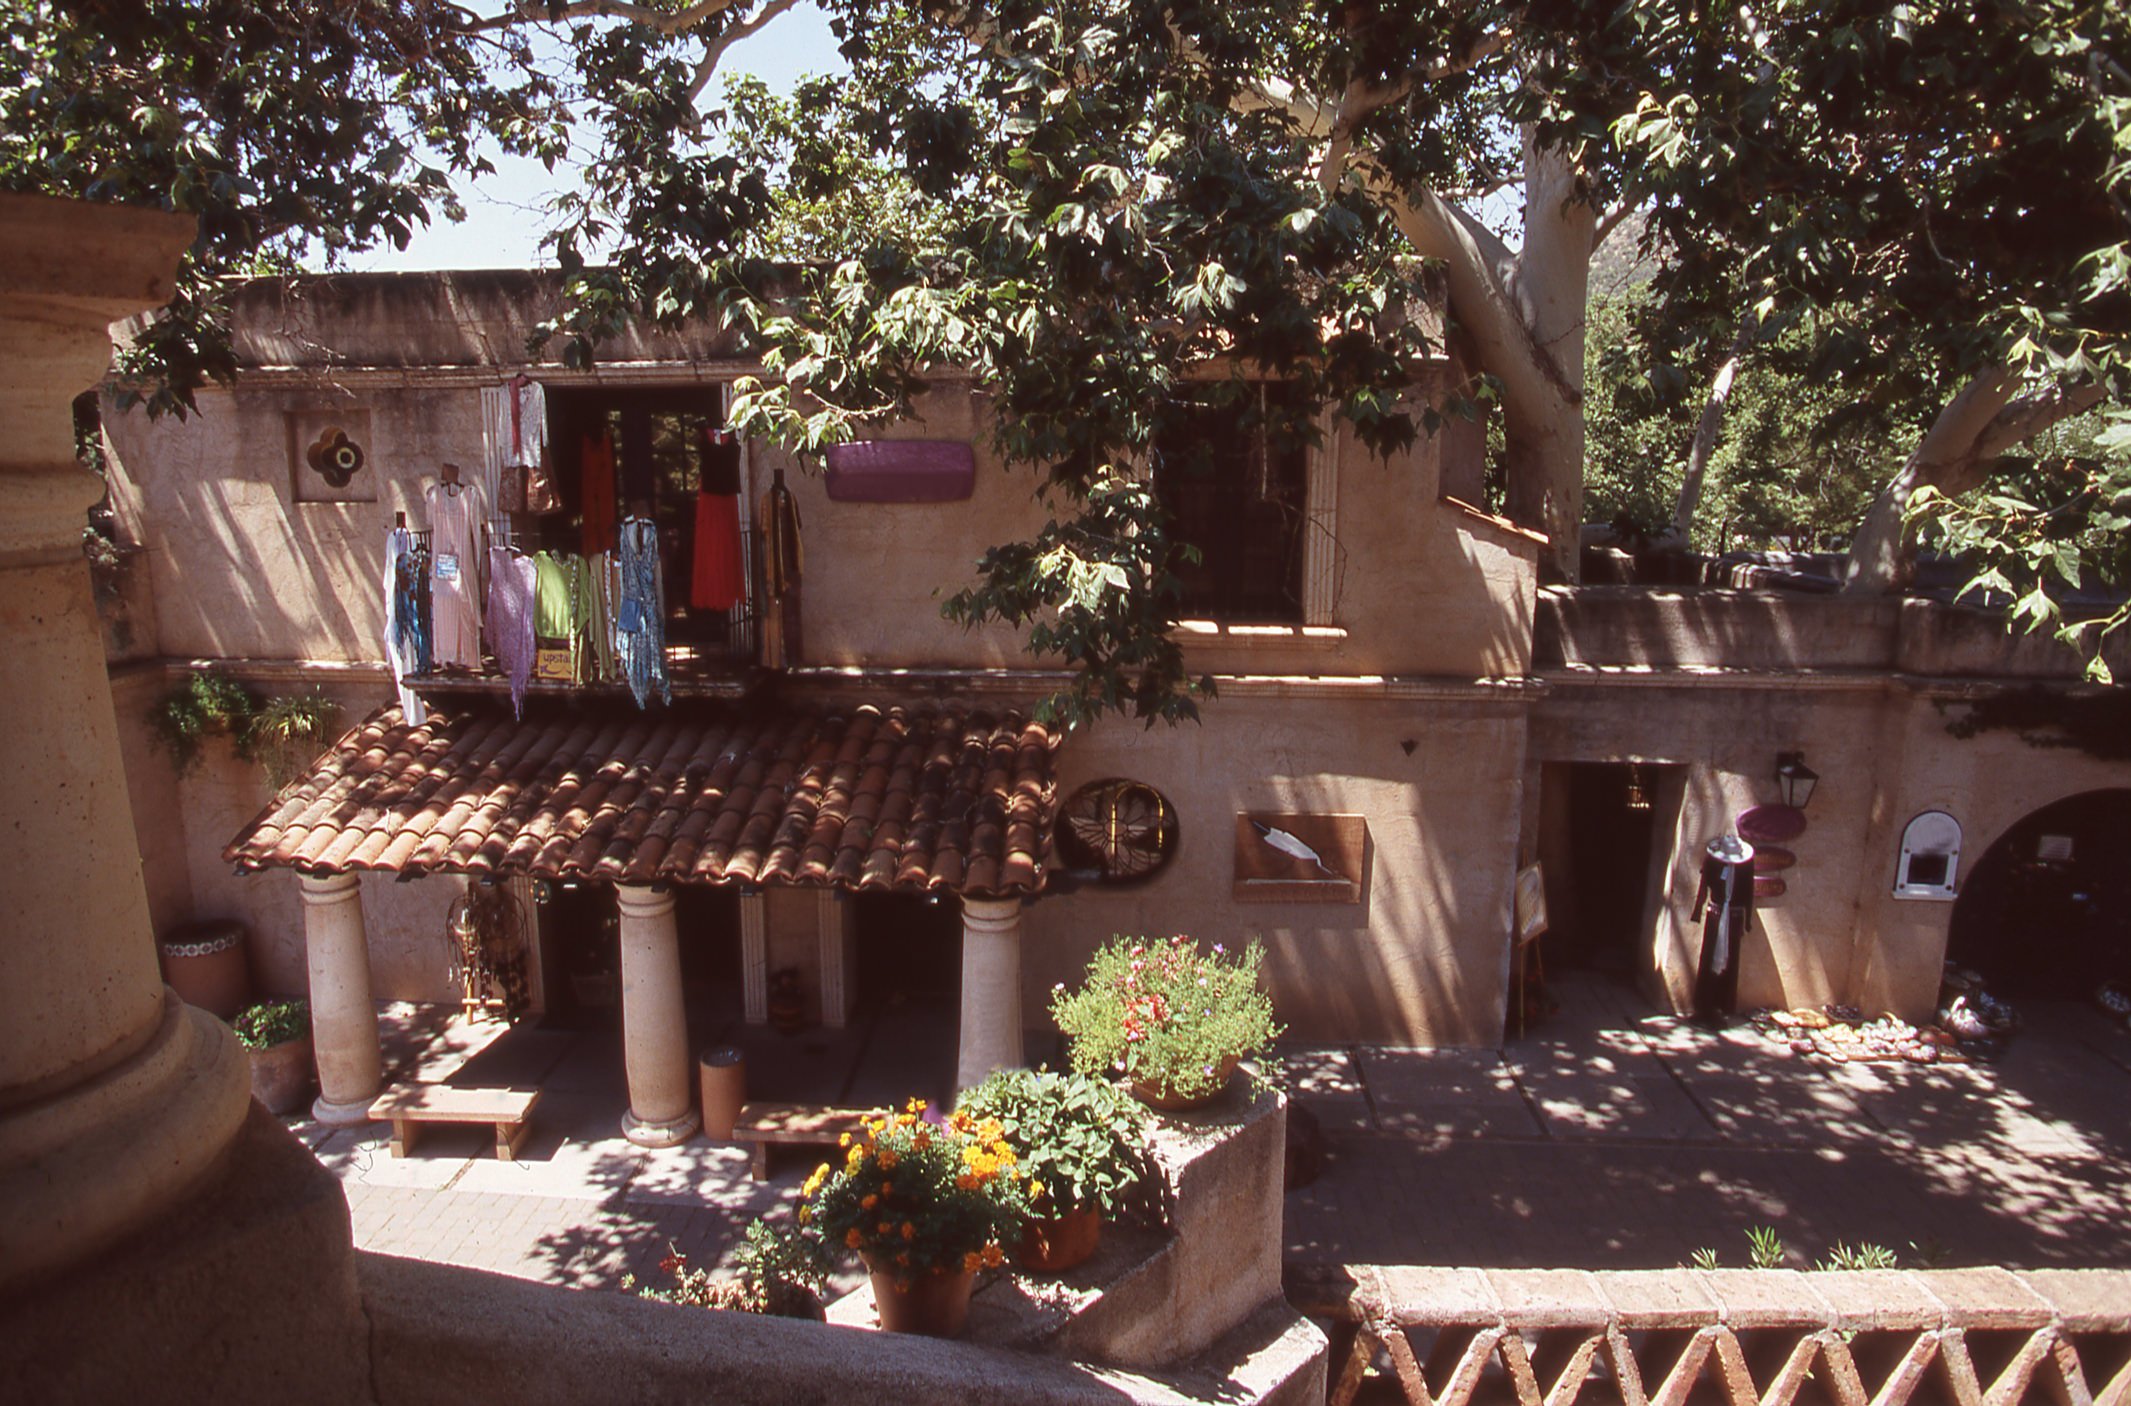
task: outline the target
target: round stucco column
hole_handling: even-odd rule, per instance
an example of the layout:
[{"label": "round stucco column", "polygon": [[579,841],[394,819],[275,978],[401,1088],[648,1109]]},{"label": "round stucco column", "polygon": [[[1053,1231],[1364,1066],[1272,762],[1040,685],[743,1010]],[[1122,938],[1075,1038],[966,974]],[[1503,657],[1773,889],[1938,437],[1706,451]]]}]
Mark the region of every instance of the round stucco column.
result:
[{"label": "round stucco column", "polygon": [[0,631],[9,671],[0,704],[7,767],[0,803],[6,898],[0,967],[0,1292],[90,1258],[195,1190],[214,1170],[248,1114],[250,1089],[244,1054],[225,1025],[179,1001],[161,982],[100,629],[80,541],[87,511],[104,485],[74,459],[71,400],[102,377],[110,359],[109,322],[168,301],[177,256],[193,237],[191,218],[35,197],[0,196]]},{"label": "round stucco column", "polygon": [[620,915],[621,983],[625,1062],[630,1106],[621,1123],[625,1137],[640,1146],[666,1147],[688,1140],[701,1124],[691,1085],[674,896],[645,887],[621,886],[617,889]]},{"label": "round stucco column", "polygon": [[1020,900],[963,899],[963,930],[961,987],[961,1019],[956,1081],[958,1089],[971,1088],[995,1070],[1022,1064],[1020,925]]},{"label": "round stucco column", "polygon": [[351,1125],[370,1121],[368,1110],[382,1088],[382,1059],[377,1014],[370,987],[368,952],[357,874],[302,876],[312,1029],[321,1092],[313,1107],[313,1117],[328,1124]]}]

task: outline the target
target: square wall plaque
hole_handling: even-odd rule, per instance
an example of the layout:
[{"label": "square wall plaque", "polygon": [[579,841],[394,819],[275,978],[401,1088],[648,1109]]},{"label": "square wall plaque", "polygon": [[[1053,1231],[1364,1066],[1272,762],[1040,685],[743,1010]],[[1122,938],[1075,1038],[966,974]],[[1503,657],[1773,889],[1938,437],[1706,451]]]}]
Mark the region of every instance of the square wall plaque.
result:
[{"label": "square wall plaque", "polygon": [[1248,813],[1236,815],[1233,898],[1238,902],[1321,903],[1355,904],[1361,902],[1368,840],[1365,816],[1357,815],[1322,815]]}]

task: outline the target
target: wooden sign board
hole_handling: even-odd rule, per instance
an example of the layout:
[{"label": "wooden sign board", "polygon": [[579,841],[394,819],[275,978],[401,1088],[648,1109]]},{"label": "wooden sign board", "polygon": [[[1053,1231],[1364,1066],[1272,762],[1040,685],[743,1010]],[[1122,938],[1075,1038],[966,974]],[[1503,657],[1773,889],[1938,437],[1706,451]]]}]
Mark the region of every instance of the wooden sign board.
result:
[{"label": "wooden sign board", "polygon": [[1236,815],[1233,898],[1240,903],[1361,903],[1368,840],[1365,816],[1357,815],[1313,815],[1246,813]]}]

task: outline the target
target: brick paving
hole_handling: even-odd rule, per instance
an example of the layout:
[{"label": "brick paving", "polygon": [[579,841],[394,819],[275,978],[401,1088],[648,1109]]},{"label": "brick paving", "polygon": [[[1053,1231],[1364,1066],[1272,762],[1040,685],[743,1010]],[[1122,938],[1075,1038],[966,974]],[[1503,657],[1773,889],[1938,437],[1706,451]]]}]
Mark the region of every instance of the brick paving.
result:
[{"label": "brick paving", "polygon": [[1288,1196],[1288,1261],[1615,1269],[1677,1266],[1708,1246],[1728,1265],[1745,1263],[1749,1227],[1773,1226],[1800,1267],[1822,1258],[1836,1243],[1885,1245],[1909,1264],[2131,1266],[2131,1182],[2121,1171],[2131,1153],[2131,1034],[2090,1008],[2054,1002],[2023,1007],[2027,1030],[1995,1066],[1833,1065],[1791,1056],[1745,1027],[1712,1034],[1670,1017],[1651,1017],[1633,989],[1588,979],[1563,987],[1561,1014],[1500,1051],[1417,1051],[1355,1046],[1289,1051],[1290,1091],[1323,1125],[1328,1155],[1319,1181]]},{"label": "brick paving", "polygon": [[[1501,1051],[1426,1051],[1357,1046],[1286,1050],[1283,1081],[1323,1127],[1327,1154],[1319,1180],[1288,1195],[1288,1261],[1628,1269],[1677,1266],[1703,1246],[1740,1265],[1749,1226],[1774,1225],[1800,1265],[1840,1242],[1885,1244],[1909,1263],[2131,1266],[2131,1035],[2081,1006],[2026,1007],[2027,1030],[1995,1067],[1828,1066],[1786,1056],[1745,1029],[1714,1035],[1644,1013],[1633,991],[1590,981],[1565,988],[1562,1014]],[[766,1184],[749,1180],[745,1152],[699,1138],[681,1147],[647,1152],[618,1134],[626,1100],[618,1033],[469,1026],[432,1008],[387,1008],[389,1078],[542,1087],[534,1130],[518,1162],[496,1162],[487,1129],[431,1127],[412,1157],[391,1159],[384,1125],[336,1131],[299,1119],[291,1124],[344,1183],[358,1246],[583,1287],[612,1287],[628,1272],[653,1283],[670,1245],[702,1264],[717,1260],[751,1217],[788,1205],[814,1159],[789,1152]],[[787,1040],[729,1022],[697,1029],[748,1044],[751,1081],[760,1096],[868,1102],[935,1088],[952,1058],[951,1011],[906,1008],[867,1026]]]}]

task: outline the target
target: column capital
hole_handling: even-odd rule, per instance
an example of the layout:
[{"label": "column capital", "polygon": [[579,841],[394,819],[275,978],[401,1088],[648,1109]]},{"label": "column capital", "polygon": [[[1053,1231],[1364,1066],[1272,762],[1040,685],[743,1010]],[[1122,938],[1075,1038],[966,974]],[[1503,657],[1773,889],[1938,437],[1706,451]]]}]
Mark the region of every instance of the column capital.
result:
[{"label": "column capital", "polygon": [[671,890],[639,885],[617,885],[618,906],[623,917],[631,919],[657,919],[672,913],[675,907],[675,896]]},{"label": "column capital", "polygon": [[359,891],[360,877],[355,871],[326,874],[305,873],[300,875],[300,888],[304,902],[318,907],[346,901]]},{"label": "column capital", "polygon": [[1018,898],[990,898],[964,897],[962,901],[962,912],[965,928],[973,931],[996,934],[1009,933],[1017,929],[1021,917],[1023,902]]}]

